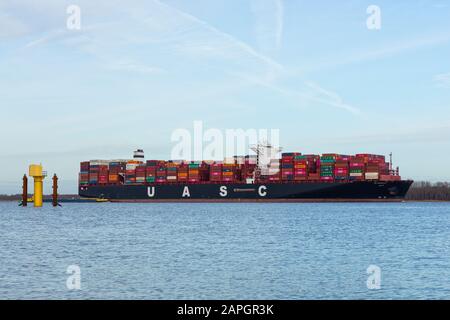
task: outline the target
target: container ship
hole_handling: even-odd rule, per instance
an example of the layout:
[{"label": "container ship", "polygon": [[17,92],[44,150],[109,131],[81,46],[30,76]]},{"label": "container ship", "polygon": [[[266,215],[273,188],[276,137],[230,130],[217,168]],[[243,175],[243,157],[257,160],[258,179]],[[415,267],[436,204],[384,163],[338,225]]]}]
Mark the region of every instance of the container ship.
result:
[{"label": "container ship", "polygon": [[218,201],[222,202],[235,201],[380,201],[403,200],[413,181],[401,179],[398,167],[394,170],[392,166],[392,154],[388,163],[383,155],[368,154],[345,155],[332,153],[319,155],[296,152],[282,153],[280,158],[261,160],[261,154],[267,153],[271,146],[266,145],[255,148],[256,155],[237,156],[219,161],[145,160],[143,150],[136,150],[131,160],[93,160],[80,162],[79,185],[79,196],[86,198],[106,199],[112,201],[162,202],[167,201]]}]

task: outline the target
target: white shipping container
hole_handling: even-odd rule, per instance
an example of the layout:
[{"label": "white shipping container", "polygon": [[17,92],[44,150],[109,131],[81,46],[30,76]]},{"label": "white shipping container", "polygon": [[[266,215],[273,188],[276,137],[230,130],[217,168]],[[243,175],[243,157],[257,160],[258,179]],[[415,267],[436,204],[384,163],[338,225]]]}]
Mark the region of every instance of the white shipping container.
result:
[{"label": "white shipping container", "polygon": [[379,179],[379,174],[377,173],[369,173],[371,172],[365,174],[365,178],[369,180],[378,179]]},{"label": "white shipping container", "polygon": [[137,164],[126,164],[126,170],[135,170],[137,166]]},{"label": "white shipping container", "polygon": [[125,163],[126,163],[130,160],[122,159],[115,159],[111,160],[108,160],[108,163],[114,162]]},{"label": "white shipping container", "polygon": [[109,160],[90,160],[89,163],[91,165],[107,165],[109,164]]},{"label": "white shipping container", "polygon": [[360,177],[364,174],[360,173],[350,173],[350,176],[353,177]]},{"label": "white shipping container", "polygon": [[224,159],[224,163],[227,164],[234,164],[235,162],[234,157],[227,157],[225,158]]}]

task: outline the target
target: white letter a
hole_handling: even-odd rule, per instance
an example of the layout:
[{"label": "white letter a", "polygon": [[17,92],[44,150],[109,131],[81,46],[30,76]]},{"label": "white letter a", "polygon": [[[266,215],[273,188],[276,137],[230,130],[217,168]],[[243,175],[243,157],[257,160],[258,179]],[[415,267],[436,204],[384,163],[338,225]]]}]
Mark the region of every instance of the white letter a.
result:
[{"label": "white letter a", "polygon": [[183,192],[182,197],[190,197],[190,195],[189,188],[186,186],[185,185]]}]

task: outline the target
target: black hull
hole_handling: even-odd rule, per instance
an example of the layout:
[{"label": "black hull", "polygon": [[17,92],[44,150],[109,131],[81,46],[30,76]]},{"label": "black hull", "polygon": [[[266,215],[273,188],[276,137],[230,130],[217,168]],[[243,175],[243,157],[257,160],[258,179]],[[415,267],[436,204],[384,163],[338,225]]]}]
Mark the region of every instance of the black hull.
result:
[{"label": "black hull", "polygon": [[402,200],[413,182],[409,181],[391,181],[387,182],[373,181],[323,183],[319,182],[288,183],[228,184],[216,184],[212,183],[198,184],[163,184],[141,185],[105,185],[79,186],[79,196],[87,198],[100,198],[115,201],[217,201],[225,202],[230,201],[269,201],[334,200],[341,201],[364,200]]}]

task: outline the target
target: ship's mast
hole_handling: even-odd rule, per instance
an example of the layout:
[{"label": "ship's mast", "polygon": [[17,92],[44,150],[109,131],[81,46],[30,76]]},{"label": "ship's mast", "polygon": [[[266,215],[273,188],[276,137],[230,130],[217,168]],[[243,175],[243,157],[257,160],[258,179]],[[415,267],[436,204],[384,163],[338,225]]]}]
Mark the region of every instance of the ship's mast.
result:
[{"label": "ship's mast", "polygon": [[392,174],[393,167],[393,165],[392,156],[393,156],[392,151],[389,155],[390,159],[389,164],[389,170]]},{"label": "ship's mast", "polygon": [[264,142],[259,143],[256,145],[251,147],[251,150],[255,152],[256,154],[256,167],[254,173],[254,181],[256,181],[260,178],[261,174],[262,165],[261,162],[261,156],[265,156],[272,157],[273,155],[282,151],[282,148],[276,148],[266,141],[262,141]]}]

